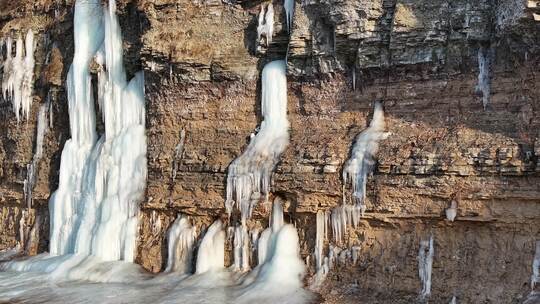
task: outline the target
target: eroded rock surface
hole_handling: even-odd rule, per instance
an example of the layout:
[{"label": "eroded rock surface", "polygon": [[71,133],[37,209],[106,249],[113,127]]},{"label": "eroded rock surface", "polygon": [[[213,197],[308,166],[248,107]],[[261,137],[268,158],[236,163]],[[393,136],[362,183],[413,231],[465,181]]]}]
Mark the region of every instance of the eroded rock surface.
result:
[{"label": "eroded rock surface", "polygon": [[[540,23],[534,19],[540,12],[536,1],[328,0],[296,0],[292,29],[288,35],[282,1],[275,1],[275,26],[272,44],[260,47],[257,43],[257,18],[262,2],[240,1],[137,0],[119,3],[128,73],[145,69],[147,102],[148,180],[146,199],[142,204],[137,261],[152,273],[163,270],[166,263],[166,231],[179,212],[189,215],[197,226],[208,226],[216,216],[224,219],[225,183],[228,164],[243,152],[260,120],[260,70],[266,61],[288,56],[288,118],[291,123],[291,142],[276,169],[273,180],[273,195],[286,199],[287,218],[299,228],[303,258],[312,254],[315,244],[316,210],[328,210],[342,203],[341,171],[356,135],[368,126],[375,100],[383,102],[389,138],[382,141],[375,173],[368,182],[367,212],[357,228],[348,230],[341,247],[360,246],[359,260],[355,266],[335,266],[322,289],[322,300],[331,303],[410,303],[416,301],[420,288],[417,257],[420,240],[433,235],[435,247],[431,301],[446,304],[455,295],[460,303],[508,303],[524,301],[530,291],[530,279],[536,241],[540,239],[540,71]],[[35,150],[36,119],[39,106],[51,95],[53,118],[51,131],[47,132],[34,195],[34,208],[24,221],[33,226],[36,214],[42,214],[39,246],[28,253],[46,250],[48,234],[47,199],[57,187],[61,148],[69,135],[66,95],[63,84],[73,52],[72,1],[0,1],[0,36],[16,36],[31,28],[36,34],[36,82],[30,120],[17,123],[9,102],[0,102],[0,249],[13,248],[20,239],[19,227],[26,205],[22,192],[27,167]],[[490,93],[488,107],[484,110],[482,91],[477,89],[479,74],[478,53],[482,48],[494,51],[489,71]],[[266,226],[269,208],[260,203],[251,222],[251,226]],[[457,202],[457,216],[455,222],[446,221],[445,212],[453,200]],[[184,132],[182,153],[175,152]]]}]

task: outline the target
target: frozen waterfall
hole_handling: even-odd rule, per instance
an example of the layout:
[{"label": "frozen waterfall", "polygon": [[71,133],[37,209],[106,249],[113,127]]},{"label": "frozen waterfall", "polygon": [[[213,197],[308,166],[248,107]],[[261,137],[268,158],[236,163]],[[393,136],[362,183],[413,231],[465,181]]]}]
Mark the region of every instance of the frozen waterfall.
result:
[{"label": "frozen waterfall", "polygon": [[[68,76],[67,84],[71,138],[65,144],[61,159],[59,188],[50,199],[51,229],[50,254],[55,255],[73,253],[96,256],[104,260],[120,260],[133,261],[138,220],[138,203],[143,198],[146,181],[146,153],[144,84],[143,75],[139,72],[128,84],[122,62],[122,43],[120,29],[115,12],[115,0],[110,0],[108,9],[103,9],[99,0],[76,1],[74,20],[75,54]],[[100,49],[104,51],[105,62],[101,72],[98,96],[105,124],[105,134],[97,140],[94,105],[89,70],[89,64]]]},{"label": "frozen waterfall", "polygon": [[[357,136],[351,152],[351,156],[344,165],[343,172],[343,202],[346,206],[346,199],[345,190],[346,186],[350,184],[352,188],[352,200],[362,216],[365,209],[366,186],[368,176],[372,171],[375,164],[375,158],[379,148],[379,142],[389,136],[384,131],[385,125],[383,108],[381,102],[376,102],[375,105],[373,117],[369,127]],[[356,213],[353,220],[357,220],[358,217]]]},{"label": "frozen waterfall", "polygon": [[269,196],[272,171],[289,142],[289,123],[287,119],[287,92],[286,69],[285,60],[269,62],[262,71],[262,112],[264,119],[261,124],[259,132],[251,140],[245,152],[231,163],[228,170],[226,208],[228,213],[231,214],[235,205],[240,210],[243,223],[250,217],[255,204],[263,197],[267,200]]}]

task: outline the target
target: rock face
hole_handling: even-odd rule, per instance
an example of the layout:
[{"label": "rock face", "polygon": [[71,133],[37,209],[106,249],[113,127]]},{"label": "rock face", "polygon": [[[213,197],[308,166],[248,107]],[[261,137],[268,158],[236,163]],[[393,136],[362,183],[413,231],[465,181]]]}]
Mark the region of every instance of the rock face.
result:
[{"label": "rock face", "polygon": [[[338,247],[360,247],[355,266],[335,265],[320,292],[327,303],[349,303],[361,300],[376,303],[410,303],[416,301],[422,285],[418,276],[418,253],[420,241],[433,236],[435,248],[430,301],[447,304],[455,295],[459,303],[511,303],[523,301],[531,289],[530,282],[536,241],[540,239],[540,59],[540,23],[534,19],[540,12],[538,1],[443,0],[304,0],[295,2],[295,12],[289,36],[282,1],[274,1],[275,15],[274,36],[270,45],[257,44],[257,23],[261,2],[243,1],[133,0],[119,3],[128,72],[145,69],[147,102],[148,180],[146,200],[142,202],[137,262],[153,273],[164,269],[166,262],[166,231],[179,212],[189,215],[197,226],[206,226],[217,217],[224,217],[225,183],[228,164],[243,152],[261,119],[259,74],[266,61],[288,57],[288,115],[291,141],[273,175],[273,196],[284,199],[289,222],[295,223],[300,233],[302,255],[307,258],[314,251],[317,210],[328,210],[342,203],[341,167],[348,157],[355,136],[368,126],[375,100],[383,102],[389,137],[381,142],[376,170],[367,184],[367,212],[356,229],[351,227]],[[48,224],[47,199],[57,187],[61,148],[70,134],[64,83],[73,52],[72,25],[72,1],[34,1],[0,1],[0,36],[15,36],[32,28],[36,34],[36,82],[30,120],[17,123],[9,102],[0,102],[0,250],[13,247],[20,241],[19,225],[28,231],[40,214],[40,243],[28,253],[47,250]],[[45,140],[31,212],[21,221],[26,206],[23,191],[26,169],[35,149],[36,119],[39,106],[50,95],[54,120]],[[249,225],[266,225],[268,210],[260,203]],[[444,211],[457,201],[457,216],[454,222],[448,222]],[[239,215],[233,214],[230,223],[236,223]],[[487,82],[478,81],[485,72]]]}]

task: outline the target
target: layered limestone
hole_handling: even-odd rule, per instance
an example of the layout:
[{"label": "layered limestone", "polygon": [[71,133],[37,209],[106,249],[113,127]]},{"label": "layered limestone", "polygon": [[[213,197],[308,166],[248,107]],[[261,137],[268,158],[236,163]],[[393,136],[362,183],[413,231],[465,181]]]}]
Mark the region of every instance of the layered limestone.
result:
[{"label": "layered limestone", "polygon": [[[153,273],[167,269],[167,233],[180,212],[190,217],[193,227],[207,227],[218,217],[227,225],[237,223],[239,214],[227,218],[225,211],[227,167],[248,147],[250,136],[263,119],[260,115],[260,71],[267,62],[288,56],[287,118],[290,124],[290,142],[275,169],[269,201],[277,196],[284,200],[285,221],[297,224],[302,257],[308,260],[310,276],[316,272],[315,248],[324,244],[320,256],[329,256],[333,236],[317,241],[317,211],[329,211],[342,203],[342,168],[351,155],[354,138],[369,126],[376,100],[384,106],[386,139],[380,142],[375,168],[366,185],[365,214],[355,228],[349,226],[338,246],[352,253],[336,260],[321,287],[322,302],[346,303],[360,300],[387,303],[410,303],[416,301],[423,288],[418,269],[420,243],[433,237],[434,253],[432,262],[430,303],[448,303],[455,297],[458,303],[523,301],[530,292],[536,243],[540,238],[540,119],[539,28],[534,16],[540,11],[528,1],[448,1],[402,0],[352,1],[314,0],[294,2],[289,34],[283,1],[273,1],[274,15],[273,38],[269,44],[257,42],[258,13],[270,2],[229,1],[143,0],[118,2],[119,21],[124,35],[124,56],[128,78],[143,67],[145,72],[148,179],[145,200],[141,204],[136,262]],[[61,150],[70,136],[66,93],[62,87],[73,55],[72,5],[49,1],[0,2],[0,36],[24,34],[31,28],[35,35],[35,84],[30,113],[37,113],[50,94],[51,128],[44,134],[42,158],[36,167],[32,209],[29,213],[24,198],[24,181],[36,147],[37,114],[18,124],[9,102],[0,102],[0,250],[15,247],[21,242],[20,226],[30,232],[38,213],[41,217],[40,242],[29,253],[48,251],[48,223],[47,200],[57,186]],[[484,110],[484,91],[478,92],[480,50],[493,48],[493,57],[489,74],[489,102]],[[257,204],[248,223],[250,229],[266,227],[271,205]],[[225,266],[234,265],[234,239],[226,240]],[[453,222],[447,219],[446,210],[454,206],[457,211]],[[105,126],[98,124],[99,135]]]}]

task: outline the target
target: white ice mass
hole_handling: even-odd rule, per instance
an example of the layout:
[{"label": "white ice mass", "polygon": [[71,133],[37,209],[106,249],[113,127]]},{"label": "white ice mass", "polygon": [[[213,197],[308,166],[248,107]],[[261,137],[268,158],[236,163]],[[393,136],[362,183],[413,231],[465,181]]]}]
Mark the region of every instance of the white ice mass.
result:
[{"label": "white ice mass", "polygon": [[[108,261],[120,260],[133,261],[138,220],[138,203],[143,198],[146,181],[146,152],[144,82],[142,73],[138,73],[128,84],[122,62],[122,43],[120,30],[115,12],[115,2],[110,0],[108,9],[102,9],[100,1],[76,1],[74,26],[75,34],[75,54],[68,76],[67,86],[71,137],[65,144],[61,159],[59,188],[50,199],[51,228],[50,251],[52,255],[71,254],[92,255]],[[101,47],[104,51],[105,60],[98,94],[105,124],[105,133],[97,140],[94,104],[88,66]]]},{"label": "white ice mass", "polygon": [[34,70],[35,64],[34,53],[35,43],[33,30],[28,30],[24,40],[20,35],[15,42],[16,47],[15,56],[12,53],[13,41],[11,37],[6,37],[6,57],[4,60],[2,84],[2,93],[4,100],[10,100],[18,122],[22,117],[28,119],[30,114],[30,110],[32,102],[32,96],[34,84]]},{"label": "white ice mass", "polygon": [[272,42],[274,27],[274,9],[272,3],[268,3],[265,11],[264,3],[261,7],[261,10],[258,17],[257,38],[257,45],[259,45],[261,41],[261,37],[265,39],[265,45],[268,46]]},{"label": "white ice mass", "polygon": [[[348,185],[352,188],[352,203],[360,211],[359,214],[363,215],[365,208],[366,186],[368,177],[375,165],[375,158],[379,148],[379,142],[389,136],[385,131],[385,125],[383,108],[380,102],[375,103],[373,118],[368,128],[360,133],[356,138],[352,149],[350,158],[346,162],[343,169],[343,204],[348,205],[345,190]],[[354,212],[352,220],[357,220],[358,215]]]},{"label": "white ice mass", "polygon": [[262,74],[262,95],[261,106],[264,119],[261,123],[260,129],[256,136],[252,137],[250,142],[244,153],[232,162],[228,169],[226,203],[227,212],[231,214],[235,205],[241,212],[242,222],[249,218],[256,203],[263,198],[267,200],[271,185],[271,177],[273,170],[289,141],[289,123],[287,119],[287,92],[286,69],[285,61],[280,60],[268,63],[264,68]]},{"label": "white ice mass", "polygon": [[432,269],[434,250],[434,246],[433,235],[427,240],[420,240],[420,246],[418,256],[418,262],[419,276],[422,283],[422,289],[419,295],[423,298],[428,297],[431,293],[431,281]]}]

